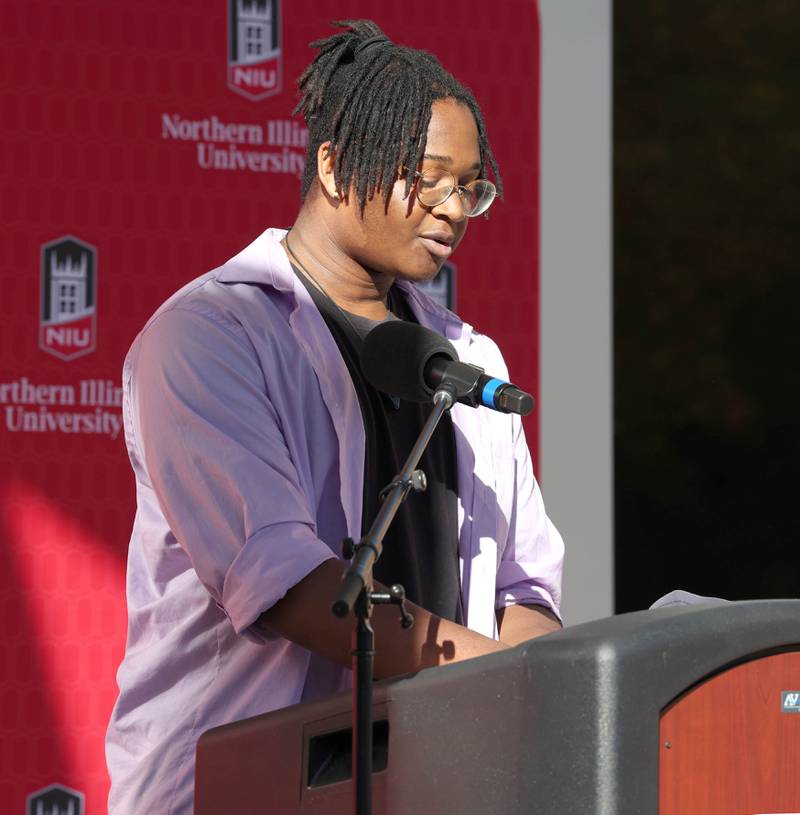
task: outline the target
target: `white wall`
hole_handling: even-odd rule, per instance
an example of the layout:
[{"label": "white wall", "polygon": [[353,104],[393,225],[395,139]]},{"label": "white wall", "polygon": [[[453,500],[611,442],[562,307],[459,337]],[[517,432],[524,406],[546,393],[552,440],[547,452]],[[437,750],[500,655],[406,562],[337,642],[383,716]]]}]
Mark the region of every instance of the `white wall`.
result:
[{"label": "white wall", "polygon": [[542,163],[541,398],[539,402],[541,429],[540,463],[542,487],[548,513],[563,534],[567,548],[562,610],[569,625],[613,614],[612,403],[611,155],[612,33],[611,0],[539,0],[542,31]]}]

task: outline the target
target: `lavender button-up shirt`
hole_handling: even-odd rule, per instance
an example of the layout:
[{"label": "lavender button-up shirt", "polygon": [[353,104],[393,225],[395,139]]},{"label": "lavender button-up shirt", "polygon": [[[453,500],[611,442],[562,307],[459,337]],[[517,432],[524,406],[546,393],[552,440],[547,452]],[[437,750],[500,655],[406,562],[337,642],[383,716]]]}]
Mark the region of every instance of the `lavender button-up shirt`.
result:
[{"label": "lavender button-up shirt", "polygon": [[[191,813],[196,740],[206,729],[341,690],[349,684],[349,672],[284,639],[269,636],[253,625],[257,618],[323,561],[336,556],[343,536],[360,537],[365,440],[360,407],[348,370],[320,313],[292,271],[280,243],[285,231],[269,229],[225,265],[184,286],[155,313],[132,345],[123,369],[126,443],[136,480],[137,507],[128,559],[127,594],[129,620],[126,654],[117,674],[120,691],[107,734],[107,759],[112,781],[109,813]],[[457,405],[452,409],[457,455],[459,550],[465,625],[487,636],[496,637],[496,609],[514,603],[541,604],[559,613],[563,541],[546,516],[518,417]],[[419,322],[450,339],[462,359],[503,377],[506,368],[495,344],[407,283],[399,283]]]}]

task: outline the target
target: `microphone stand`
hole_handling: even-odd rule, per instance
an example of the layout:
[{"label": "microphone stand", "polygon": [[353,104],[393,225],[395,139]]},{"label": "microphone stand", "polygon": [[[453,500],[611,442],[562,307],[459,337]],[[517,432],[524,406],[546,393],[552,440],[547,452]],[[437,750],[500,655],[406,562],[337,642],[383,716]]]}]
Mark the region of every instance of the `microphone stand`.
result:
[{"label": "microphone stand", "polygon": [[424,472],[415,469],[444,413],[451,408],[458,394],[458,388],[450,382],[442,382],[432,397],[434,406],[401,471],[381,493],[383,503],[367,534],[356,544],[349,538],[343,542],[343,553],[351,562],[332,607],[333,614],[343,618],[353,609],[357,618],[354,633],[353,668],[354,677],[353,688],[353,775],[356,815],[372,815],[372,755],[373,751],[372,690],[375,648],[373,630],[370,623],[373,604],[394,604],[399,606],[402,628],[411,628],[414,618],[404,609],[405,591],[401,585],[393,585],[388,592],[373,592],[372,572],[374,564],[381,555],[384,537],[400,506],[411,490],[424,491],[427,485]]}]

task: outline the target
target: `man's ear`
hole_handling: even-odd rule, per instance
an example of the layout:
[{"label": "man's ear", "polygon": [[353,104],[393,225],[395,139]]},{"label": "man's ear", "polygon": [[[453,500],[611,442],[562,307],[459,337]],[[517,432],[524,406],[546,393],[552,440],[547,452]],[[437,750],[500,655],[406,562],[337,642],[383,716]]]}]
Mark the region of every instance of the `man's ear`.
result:
[{"label": "man's ear", "polygon": [[317,174],[321,186],[326,193],[328,197],[334,200],[339,200],[341,196],[336,187],[334,172],[334,166],[335,156],[331,149],[331,144],[329,140],[321,144],[317,153]]}]

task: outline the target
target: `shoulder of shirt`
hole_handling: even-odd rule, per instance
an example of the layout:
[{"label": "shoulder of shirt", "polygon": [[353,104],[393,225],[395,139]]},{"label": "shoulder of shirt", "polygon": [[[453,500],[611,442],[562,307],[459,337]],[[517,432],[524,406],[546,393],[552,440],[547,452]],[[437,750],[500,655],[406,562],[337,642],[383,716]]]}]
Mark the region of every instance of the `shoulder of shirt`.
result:
[{"label": "shoulder of shirt", "polygon": [[443,306],[415,284],[405,281],[397,280],[395,284],[406,298],[418,318],[423,317],[424,324],[434,327],[439,325],[467,333],[474,333],[474,329],[462,319],[459,315]]},{"label": "shoulder of shirt", "polygon": [[[280,242],[286,234],[286,229],[271,228],[266,230],[239,253],[220,266],[187,283],[167,299],[152,315],[134,341],[135,347],[154,322],[172,312],[189,312],[205,318],[245,341],[246,333],[241,325],[239,304],[249,296],[254,285],[274,295],[261,302],[268,304],[271,300],[277,309],[281,300],[295,292],[296,279]],[[457,314],[441,305],[413,283],[398,281],[398,285],[421,324],[434,330],[456,343],[463,358],[476,356],[490,362],[495,358],[503,360],[494,341],[477,331]]]},{"label": "shoulder of shirt", "polygon": [[247,294],[248,289],[255,285],[275,292],[277,296],[293,291],[293,275],[280,245],[285,230],[268,229],[238,254],[222,265],[190,281],[169,297],[150,317],[135,340],[134,345],[157,320],[172,312],[190,312],[204,317],[237,334],[241,332],[236,306]]},{"label": "shoulder of shirt", "polygon": [[472,361],[479,363],[484,360],[488,365],[496,360],[503,364],[501,353],[496,343],[489,336],[479,332],[456,313],[446,308],[417,286],[405,281],[397,281],[396,285],[400,288],[421,324],[436,331],[457,344],[461,357],[468,348],[467,357],[473,357]]}]

